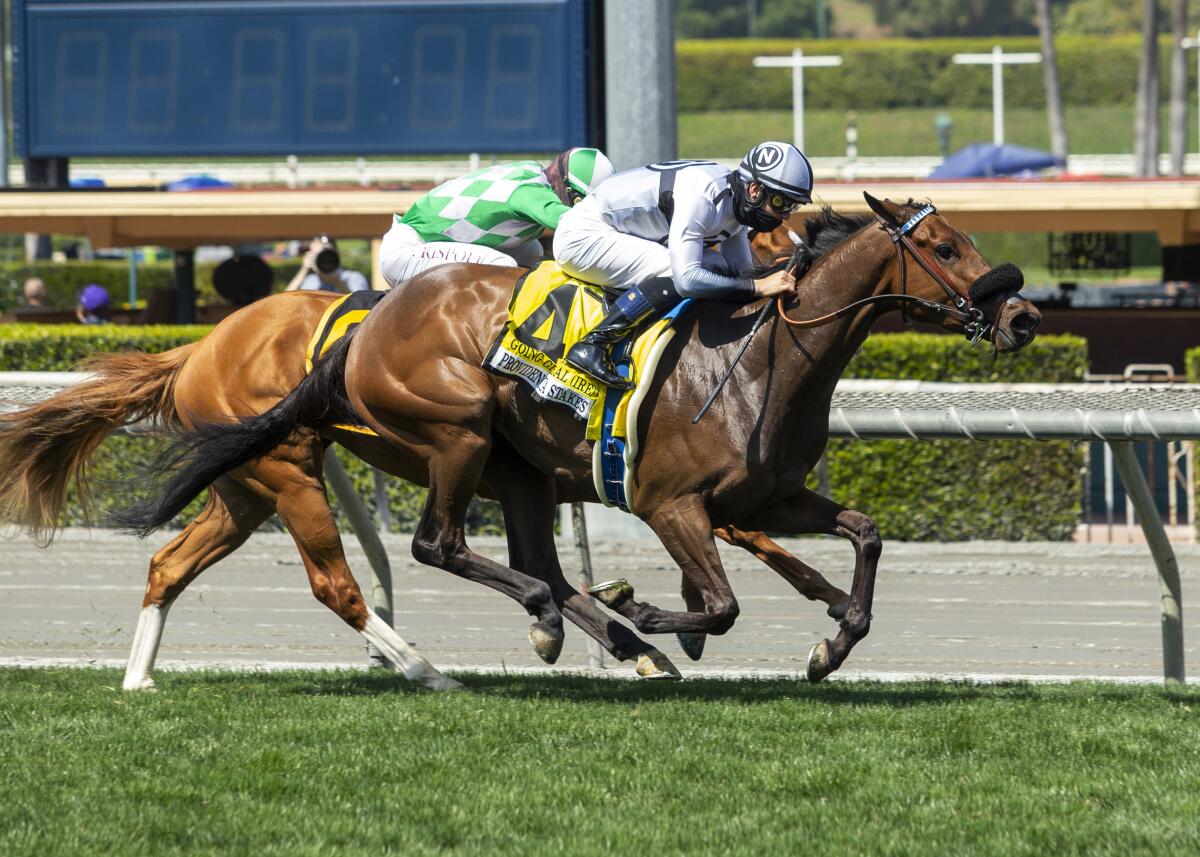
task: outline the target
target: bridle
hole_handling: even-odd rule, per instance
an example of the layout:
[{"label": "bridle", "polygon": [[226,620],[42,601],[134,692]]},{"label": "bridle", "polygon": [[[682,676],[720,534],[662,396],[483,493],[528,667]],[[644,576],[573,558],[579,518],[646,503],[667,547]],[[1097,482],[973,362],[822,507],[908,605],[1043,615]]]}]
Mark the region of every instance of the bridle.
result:
[{"label": "bridle", "polygon": [[[776,307],[780,318],[794,328],[804,329],[819,327],[854,313],[863,306],[890,301],[899,303],[905,323],[911,324],[906,311],[908,304],[917,304],[936,314],[948,316],[962,322],[967,339],[975,345],[992,331],[993,325],[981,310],[974,306],[969,293],[950,281],[938,264],[917,247],[910,236],[918,224],[937,209],[929,202],[898,228],[877,213],[875,219],[892,240],[897,252],[901,293],[872,296],[852,303],[831,313],[811,319],[794,320],[787,317],[782,294],[773,305],[769,300],[764,303],[739,350],[711,393],[691,422],[697,423],[712,405],[747,349],[753,336],[764,324],[772,307]],[[915,260],[946,292],[952,304],[944,304],[907,294],[906,249]],[[988,276],[989,272],[981,276],[976,283]],[[794,256],[791,266],[796,265]]]},{"label": "bridle", "polygon": [[[777,298],[778,315],[790,326],[801,329],[819,327],[849,315],[866,305],[888,302],[898,303],[905,325],[912,324],[907,312],[909,304],[917,304],[934,313],[952,318],[963,323],[965,336],[974,345],[991,332],[992,324],[981,310],[974,306],[969,293],[949,279],[939,265],[914,243],[910,235],[926,217],[937,212],[935,206],[929,202],[900,226],[894,226],[876,212],[875,217],[881,229],[886,232],[896,248],[901,293],[877,295],[854,302],[831,313],[810,319],[794,320],[786,315],[783,294]],[[906,249],[917,263],[946,293],[952,303],[946,304],[932,301],[907,293]]]}]

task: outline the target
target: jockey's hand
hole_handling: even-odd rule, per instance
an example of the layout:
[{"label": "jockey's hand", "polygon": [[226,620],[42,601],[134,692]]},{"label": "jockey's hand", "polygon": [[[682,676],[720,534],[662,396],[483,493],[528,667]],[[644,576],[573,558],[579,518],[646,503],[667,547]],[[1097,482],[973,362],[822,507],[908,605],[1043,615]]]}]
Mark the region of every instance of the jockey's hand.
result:
[{"label": "jockey's hand", "polygon": [[781,270],[754,281],[754,288],[756,297],[772,297],[783,294],[794,294],[796,289],[796,280],[791,270]]}]

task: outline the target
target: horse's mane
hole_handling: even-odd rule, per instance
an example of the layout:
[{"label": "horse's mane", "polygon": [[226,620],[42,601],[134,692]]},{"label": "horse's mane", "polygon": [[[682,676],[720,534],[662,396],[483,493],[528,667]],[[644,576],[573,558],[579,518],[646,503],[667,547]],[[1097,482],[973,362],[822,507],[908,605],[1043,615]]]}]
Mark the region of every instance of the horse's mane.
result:
[{"label": "horse's mane", "polygon": [[839,213],[827,205],[823,205],[818,215],[806,221],[804,239],[790,251],[779,255],[772,262],[748,271],[748,277],[756,279],[792,265],[797,280],[801,278],[819,258],[875,220],[871,214],[851,215]]}]

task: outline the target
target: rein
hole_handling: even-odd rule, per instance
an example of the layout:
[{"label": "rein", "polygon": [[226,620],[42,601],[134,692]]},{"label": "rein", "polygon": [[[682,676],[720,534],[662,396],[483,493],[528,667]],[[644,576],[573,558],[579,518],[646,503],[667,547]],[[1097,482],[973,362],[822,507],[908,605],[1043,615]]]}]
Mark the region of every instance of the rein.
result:
[{"label": "rein", "polygon": [[[968,338],[974,345],[986,334],[990,326],[981,310],[973,306],[968,293],[949,280],[936,262],[928,257],[912,240],[910,235],[924,218],[937,211],[933,204],[927,204],[899,227],[893,226],[876,212],[875,216],[881,229],[886,232],[896,248],[902,293],[877,295],[856,301],[833,312],[812,319],[795,320],[787,317],[783,294],[778,297],[776,303],[779,315],[784,322],[798,330],[819,327],[854,313],[865,306],[889,301],[899,303],[907,324],[906,305],[917,304],[932,312],[951,317],[963,323]],[[953,302],[953,306],[906,294],[907,276],[905,249],[909,252],[920,267],[941,286]]]},{"label": "rein", "polygon": [[[928,203],[897,228],[877,213],[876,220],[892,241],[897,253],[901,293],[877,295],[856,301],[835,311],[812,319],[794,320],[787,316],[782,294],[773,302],[766,300],[736,355],[703,405],[692,420],[693,424],[697,423],[713,404],[747,349],[755,333],[763,326],[772,308],[776,308],[780,318],[793,328],[804,329],[819,327],[851,314],[865,306],[891,301],[899,303],[906,323],[908,319],[905,309],[909,304],[917,304],[934,313],[951,317],[963,323],[966,336],[974,346],[990,331],[991,324],[981,310],[973,306],[970,295],[948,279],[938,264],[917,247],[909,236],[924,218],[936,212],[935,205]],[[954,305],[944,304],[907,294],[906,248],[920,267],[944,289]]]}]

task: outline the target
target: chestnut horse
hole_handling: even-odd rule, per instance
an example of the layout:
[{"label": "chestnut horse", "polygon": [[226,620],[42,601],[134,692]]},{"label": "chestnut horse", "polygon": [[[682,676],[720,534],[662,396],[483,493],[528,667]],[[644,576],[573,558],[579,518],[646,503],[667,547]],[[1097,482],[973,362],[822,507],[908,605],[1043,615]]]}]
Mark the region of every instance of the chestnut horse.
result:
[{"label": "chestnut horse", "polygon": [[[683,571],[685,611],[668,610],[635,600],[631,585],[621,581],[600,591],[602,601],[646,633],[678,633],[688,654],[699,655],[705,634],[727,632],[739,610],[714,545],[714,532],[761,553],[805,594],[826,600],[841,618],[839,634],[812,647],[806,672],[816,682],[837,668],[870,628],[875,571],[882,544],[872,519],[809,491],[804,482],[827,444],[829,403],[838,378],[881,312],[900,306],[906,316],[992,342],[998,351],[1013,351],[1031,342],[1041,314],[1019,293],[1021,274],[1011,265],[991,269],[966,237],[928,206],[880,201],[866,195],[875,218],[849,219],[827,212],[809,227],[809,238],[819,249],[824,225],[840,224],[853,233],[819,258],[801,281],[789,312],[818,316],[799,323],[782,311],[750,344],[717,406],[698,424],[692,420],[762,307],[700,301],[666,351],[641,413],[641,453],[630,499]],[[160,497],[129,509],[120,520],[144,533],[167,522],[201,490],[286,445],[318,447],[336,424],[362,421],[391,445],[386,470],[429,485],[428,499],[412,545],[416,558],[511,595],[536,619],[529,634],[537,654],[552,663],[563,645],[562,613],[574,591],[563,587],[553,539],[554,503],[597,500],[591,476],[591,454],[580,424],[565,410],[540,405],[514,380],[495,377],[480,366],[503,320],[518,272],[466,265],[440,267],[414,278],[383,300],[351,337],[340,342],[288,396],[264,414],[235,423],[201,423],[180,438],[178,463]],[[847,537],[857,553],[849,600],[795,558],[762,550],[761,531],[828,534]],[[467,503],[476,492],[495,495],[504,506],[511,555],[508,567],[470,550],[463,534]]]},{"label": "chestnut horse", "polygon": [[[227,317],[199,342],[153,356],[135,351],[92,357],[87,366],[96,376],[20,413],[0,414],[0,521],[18,526],[46,544],[52,539],[72,481],[86,506],[89,492],[87,464],[103,438],[125,425],[152,419],[164,428],[179,430],[266,412],[298,385],[305,375],[305,349],[325,310],[338,296],[322,292],[289,292],[263,299]],[[333,440],[379,468],[421,483],[425,475],[378,438],[334,428],[322,433],[300,432],[267,454],[214,480],[204,510],[151,559],[141,612],[124,681],[125,690],[153,689],[152,670],[170,606],[200,573],[238,548],[263,521],[276,512],[298,546],[315,597],[386,654],[388,661],[424,687],[449,688],[457,685],[429,665],[369,609],[346,561],[324,487],[321,451]],[[548,579],[565,614],[598,640],[619,660],[636,660],[638,674],[647,677],[678,677],[678,672],[664,655],[598,609],[558,574]],[[760,534],[739,534],[740,543],[793,579],[809,597],[844,604],[847,595],[834,587],[807,581],[786,552]],[[508,527],[510,562],[521,567],[537,567],[534,558],[520,559],[524,544],[517,525]],[[776,236],[760,235],[755,244],[768,254],[793,247],[784,228]],[[483,483],[480,493],[496,498]]]}]

